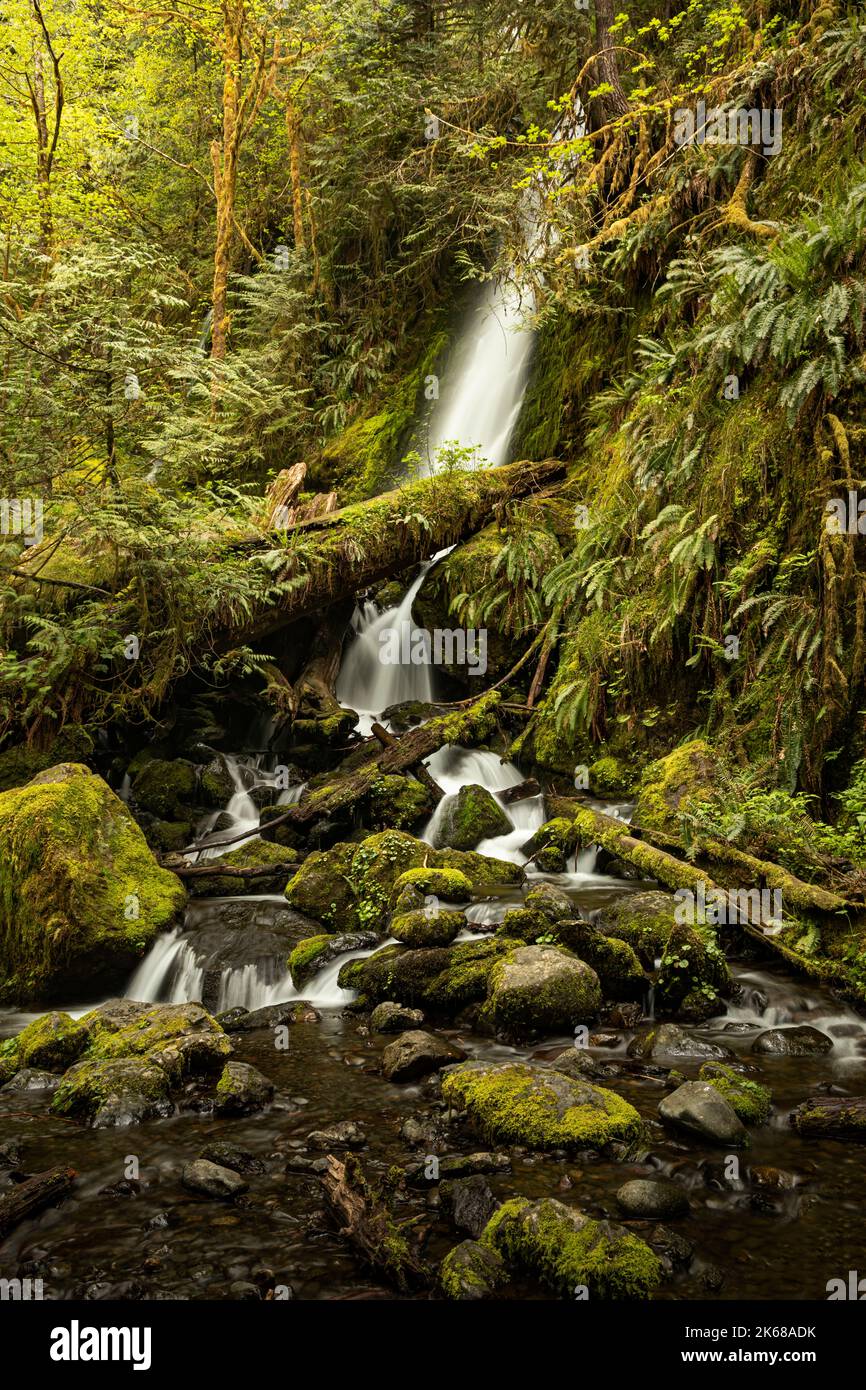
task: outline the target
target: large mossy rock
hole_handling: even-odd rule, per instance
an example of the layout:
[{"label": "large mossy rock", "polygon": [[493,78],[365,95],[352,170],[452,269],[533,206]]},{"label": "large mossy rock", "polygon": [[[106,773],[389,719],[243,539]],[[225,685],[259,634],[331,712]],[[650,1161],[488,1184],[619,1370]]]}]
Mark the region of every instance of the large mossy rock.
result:
[{"label": "large mossy rock", "polygon": [[434,808],[433,798],[428,788],[412,777],[403,775],[382,775],[373,782],[367,800],[368,821],[373,827],[401,829],[414,826],[431,814]]},{"label": "large mossy rock", "polygon": [[108,992],[124,981],[158,933],[174,925],[185,903],[186,893],[176,876],[158,866],[131,814],[103,780],[79,764],[64,764],[41,773],[25,786],[0,794],[0,1000],[18,1001],[74,999]]},{"label": "large mossy rock", "polygon": [[532,1274],[546,1286],[564,1298],[575,1299],[579,1290],[591,1299],[623,1300],[649,1297],[661,1280],[661,1263],[647,1244],[620,1224],[590,1218],[577,1209],[550,1198],[532,1202],[525,1198],[516,1198],[504,1204],[491,1219],[482,1237],[482,1244],[495,1250],[510,1268]]},{"label": "large mossy rock", "polygon": [[710,927],[676,924],[668,936],[657,977],[656,1006],[660,1013],[673,1015],[686,1021],[699,1022],[723,1011],[723,999],[731,994],[733,985],[726,959]]},{"label": "large mossy rock", "polygon": [[575,1025],[590,1022],[598,1014],[602,1000],[599,978],[590,966],[560,947],[544,945],[528,945],[511,950],[495,964],[490,974],[488,998],[483,1014],[498,1036],[515,1039],[573,1030]]},{"label": "large mossy rock", "polygon": [[232,1043],[220,1026],[199,1004],[161,1005],[114,999],[76,1020],[57,1012],[38,1019],[0,1048],[0,1079],[7,1074],[9,1067],[25,1067],[37,1061],[48,1070],[63,1075],[50,1103],[53,1113],[89,1123],[98,1128],[127,1125],[172,1112],[175,1094],[189,1082],[201,1083],[206,1089],[214,1088],[232,1052]]},{"label": "large mossy rock", "polygon": [[679,817],[698,805],[711,801],[717,769],[716,761],[708,744],[701,740],[693,740],[675,749],[667,756],[650,765],[646,770],[641,781],[632,822],[640,828],[657,831],[677,837],[680,830]]},{"label": "large mossy rock", "polygon": [[395,915],[391,918],[389,932],[398,942],[415,947],[449,945],[466,925],[466,915],[458,910],[415,910]]},{"label": "large mossy rock", "polygon": [[451,1106],[466,1113],[473,1126],[487,1142],[524,1145],[533,1149],[603,1150],[609,1144],[631,1146],[640,1139],[643,1126],[637,1110],[616,1093],[535,1063],[490,1063],[470,1061],[447,1070],[442,1077],[442,1098]]},{"label": "large mossy rock", "polygon": [[658,890],[638,893],[628,893],[602,908],[598,920],[599,926],[606,936],[623,940],[629,944],[647,965],[652,966],[654,959],[662,955],[668,939],[676,923],[676,901],[672,895]]},{"label": "large mossy rock", "polygon": [[511,821],[496,798],[484,787],[474,784],[467,784],[443,803],[435,840],[436,848],[448,848],[460,850],[474,850],[481,840],[507,834],[513,829]]},{"label": "large mossy rock", "polygon": [[288,958],[288,967],[295,988],[299,990],[325,966],[343,954],[370,949],[376,944],[377,938],[373,932],[352,932],[335,935],[323,934],[303,939],[294,948]]}]

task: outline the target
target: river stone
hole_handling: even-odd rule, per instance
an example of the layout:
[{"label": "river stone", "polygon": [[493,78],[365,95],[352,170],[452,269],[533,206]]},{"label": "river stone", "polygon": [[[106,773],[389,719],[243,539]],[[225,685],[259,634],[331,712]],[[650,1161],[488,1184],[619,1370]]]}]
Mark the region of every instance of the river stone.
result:
[{"label": "river stone", "polygon": [[376,1006],[370,1017],[370,1026],[374,1031],[382,1033],[397,1033],[417,1028],[424,1022],[424,1016],[421,1010],[406,1007],[394,1002],[386,1001]]},{"label": "river stone", "polygon": [[193,1191],[217,1198],[230,1199],[248,1190],[249,1184],[234,1170],[209,1161],[205,1159],[197,1159],[184,1165],[181,1179],[183,1186]]},{"label": "river stone", "polygon": [[51,1072],[44,1071],[33,1068],[22,1068],[5,1085],[3,1089],[12,1091],[33,1092],[42,1092],[54,1090],[59,1084],[59,1077]]},{"label": "river stone", "polygon": [[435,837],[435,847],[462,850],[473,850],[481,840],[508,834],[513,828],[511,821],[496,798],[486,789],[476,784],[466,784],[442,803],[441,815]]},{"label": "river stone", "polygon": [[256,1031],[263,1029],[270,1029],[302,1022],[316,1022],[320,1016],[313,1006],[306,1001],[289,1001],[283,1004],[265,1006],[255,1010],[245,1011],[235,1017],[227,1020],[224,1025],[226,1031],[231,1033]]},{"label": "river stone", "polygon": [[411,1030],[403,1033],[386,1046],[383,1055],[383,1072],[387,1080],[398,1082],[408,1082],[465,1059],[467,1055],[463,1049],[453,1045],[445,1039],[422,1030]]},{"label": "river stone", "polygon": [[659,1106],[659,1114],[663,1121],[714,1143],[742,1147],[748,1142],[747,1131],[731,1106],[710,1083],[698,1081],[690,1081],[681,1085],[670,1095],[664,1098]]},{"label": "river stone", "polygon": [[260,1174],[265,1173],[265,1164],[253,1154],[230,1142],[221,1140],[212,1140],[202,1148],[198,1156],[200,1158],[243,1175]]},{"label": "river stone", "polygon": [[601,1006],[601,991],[598,977],[591,967],[557,946],[520,946],[495,964],[490,974],[489,993],[484,1015],[498,1033],[506,1037],[522,1038],[545,1033],[571,1032],[577,1023],[586,1023],[597,1014]]},{"label": "river stone", "polygon": [[298,943],[289,956],[288,965],[294,986],[299,990],[328,964],[339,957],[348,953],[372,950],[379,942],[380,936],[373,932],[356,931],[334,935],[320,933]]},{"label": "river stone", "polygon": [[473,1240],[466,1240],[451,1250],[446,1256],[440,1268],[439,1277],[442,1290],[447,1298],[457,1301],[477,1301],[492,1297],[496,1289],[508,1277],[503,1258],[494,1250]]},{"label": "river stone", "polygon": [[673,1182],[647,1179],[635,1179],[624,1184],[617,1192],[616,1199],[625,1216],[638,1218],[669,1219],[688,1214],[689,1202],[687,1194],[681,1186]]},{"label": "river stone", "polygon": [[328,1151],[335,1149],[361,1149],[368,1143],[362,1128],[354,1121],[341,1121],[325,1129],[310,1132],[306,1137],[306,1146],[310,1149]]},{"label": "river stone", "polygon": [[659,1026],[643,1036],[634,1038],[627,1049],[629,1057],[645,1060],[698,1058],[708,1060],[731,1060],[735,1056],[730,1050],[704,1039],[697,1039],[675,1024],[667,1023]]},{"label": "river stone", "polygon": [[760,1034],[752,1044],[752,1052],[761,1055],[772,1055],[794,1057],[802,1057],[829,1053],[833,1048],[833,1042],[831,1038],[819,1030],[809,1025],[771,1029]]},{"label": "river stone", "polygon": [[531,887],[525,896],[525,905],[528,910],[540,912],[551,922],[573,917],[579,915],[577,907],[565,891],[550,883],[540,882]]},{"label": "river stone", "polygon": [[447,1070],[442,1079],[442,1098],[450,1107],[466,1111],[475,1128],[488,1139],[505,1144],[522,1144],[535,1149],[599,1149],[613,1142],[631,1144],[641,1137],[643,1125],[636,1109],[616,1093],[567,1076],[540,1063],[522,1062],[491,1063],[472,1061]]},{"label": "river stone", "polygon": [[488,1183],[482,1175],[475,1175],[470,1177],[440,1182],[439,1192],[442,1209],[451,1220],[458,1231],[477,1239],[483,1232],[490,1219],[500,1204],[495,1197]]},{"label": "river stone", "polygon": [[225,1066],[217,1084],[214,1105],[215,1114],[223,1116],[238,1116],[247,1115],[261,1110],[273,1099],[274,1084],[252,1065],[236,1061],[228,1061]]}]

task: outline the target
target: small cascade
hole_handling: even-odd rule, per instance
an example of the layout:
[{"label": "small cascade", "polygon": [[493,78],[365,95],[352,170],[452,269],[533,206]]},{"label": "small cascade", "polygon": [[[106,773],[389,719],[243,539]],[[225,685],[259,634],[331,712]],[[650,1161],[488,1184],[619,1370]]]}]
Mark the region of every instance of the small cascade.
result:
[{"label": "small cascade", "polygon": [[[523,781],[521,773],[513,764],[503,761],[494,753],[483,750],[471,750],[456,746],[449,746],[440,750],[429,759],[427,766],[434,779],[446,793],[421,833],[421,838],[431,845],[435,844],[442,818],[449,803],[462,787],[470,784],[482,786],[499,799],[499,794]],[[512,825],[512,830],[502,835],[483,840],[477,847],[479,852],[515,863],[524,863],[527,859],[520,849],[544,820],[543,797],[539,795],[503,808]]]},{"label": "small cascade", "polygon": [[434,697],[432,670],[427,649],[427,659],[421,662],[388,664],[382,660],[383,650],[382,635],[393,630],[401,635],[408,628],[410,651],[416,630],[412,617],[412,606],[431,566],[447,551],[443,551],[422,565],[416,578],[399,605],[380,614],[371,602],[356,612],[353,621],[353,631],[336,684],[335,693],[341,705],[359,713],[357,732],[369,736],[372,725],[386,708],[407,701],[431,702]]},{"label": "small cascade", "polygon": [[[263,754],[246,760],[226,753],[220,755],[233,786],[233,791],[224,809],[209,813],[197,826],[197,847],[192,856],[198,861],[216,859],[227,850],[237,849],[257,836],[260,825],[260,809],[252,793],[260,788],[277,788],[279,774],[263,767]],[[281,789],[276,799],[278,805],[294,805],[300,798],[305,784],[301,783]],[[226,830],[216,831],[217,822],[227,814],[234,823]]]}]

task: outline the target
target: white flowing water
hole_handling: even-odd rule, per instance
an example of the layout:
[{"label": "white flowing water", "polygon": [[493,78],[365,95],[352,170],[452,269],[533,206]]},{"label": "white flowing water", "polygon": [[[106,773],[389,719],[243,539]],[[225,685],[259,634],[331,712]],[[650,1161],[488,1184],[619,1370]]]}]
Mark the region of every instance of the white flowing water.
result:
[{"label": "white flowing water", "polygon": [[[427,766],[434,779],[446,793],[422,832],[421,838],[431,845],[436,844],[442,820],[449,804],[462,787],[470,784],[482,786],[499,799],[499,793],[519,784],[524,778],[514,765],[485,750],[470,750],[455,745],[438,750],[428,761]],[[538,795],[502,808],[513,826],[510,832],[481,841],[477,847],[478,852],[497,858],[521,864],[527,860],[522,847],[544,820],[543,796]]]}]

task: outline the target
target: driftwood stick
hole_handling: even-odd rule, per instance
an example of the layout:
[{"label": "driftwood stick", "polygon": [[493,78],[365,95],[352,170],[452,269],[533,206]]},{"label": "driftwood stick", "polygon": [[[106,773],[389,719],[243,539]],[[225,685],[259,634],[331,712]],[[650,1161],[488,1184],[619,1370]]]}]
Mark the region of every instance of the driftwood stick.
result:
[{"label": "driftwood stick", "polygon": [[71,1167],[60,1165],[26,1179],[0,1196],[0,1240],[4,1239],[22,1221],[69,1194],[77,1174]]}]

